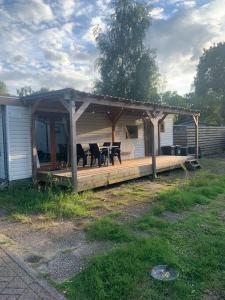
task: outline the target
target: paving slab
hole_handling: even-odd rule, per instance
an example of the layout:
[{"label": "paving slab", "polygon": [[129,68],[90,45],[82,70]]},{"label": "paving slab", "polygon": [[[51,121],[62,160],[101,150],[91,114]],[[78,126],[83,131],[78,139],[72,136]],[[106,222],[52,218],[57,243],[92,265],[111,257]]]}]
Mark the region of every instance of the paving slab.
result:
[{"label": "paving slab", "polygon": [[51,287],[45,282],[37,278],[32,270],[31,270],[22,262],[18,258],[13,255],[7,250],[0,245],[0,300],[5,300],[3,299],[12,300],[66,300],[66,298]]}]

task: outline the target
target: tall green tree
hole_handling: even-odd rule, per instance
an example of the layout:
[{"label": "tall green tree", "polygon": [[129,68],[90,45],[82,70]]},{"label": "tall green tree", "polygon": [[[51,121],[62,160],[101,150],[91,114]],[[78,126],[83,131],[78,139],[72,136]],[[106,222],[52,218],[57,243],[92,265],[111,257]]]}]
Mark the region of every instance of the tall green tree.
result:
[{"label": "tall green tree", "polygon": [[6,84],[2,81],[0,81],[0,95],[5,95],[3,96],[8,95],[8,92]]},{"label": "tall green tree", "polygon": [[96,83],[95,90],[98,93],[106,94],[114,96],[134,99],[142,101],[152,100],[156,100],[157,90],[158,70],[156,65],[154,52],[144,46],[144,41],[147,31],[151,25],[151,21],[149,13],[150,9],[149,5],[135,0],[112,0],[112,6],[113,12],[108,20],[106,31],[98,33],[96,37],[97,44],[100,52],[98,63],[101,79]]},{"label": "tall green tree", "polygon": [[166,91],[160,95],[161,103],[164,104],[172,106],[183,107],[190,107],[190,106],[189,102],[185,96],[183,96],[179,95],[176,91]]},{"label": "tall green tree", "polygon": [[[170,106],[188,108],[192,108],[193,105],[192,104],[190,95],[183,95],[185,96],[180,95],[175,91],[167,91],[165,92],[160,94],[160,99],[162,104],[165,104]],[[181,115],[177,115],[175,121],[176,123],[180,123],[187,122],[192,120],[189,116]]]},{"label": "tall green tree", "polygon": [[49,90],[49,89],[44,87],[39,90],[36,91],[34,90],[29,86],[26,86],[22,87],[18,89],[17,90],[17,95],[20,97],[28,96],[34,94],[42,93],[44,92],[48,92]]},{"label": "tall green tree", "polygon": [[195,91],[195,95],[193,99],[194,106],[202,110],[202,119],[207,122],[220,125],[225,123],[225,43],[220,43],[215,45],[204,51],[200,59],[199,63],[197,67],[197,73],[194,81]]}]

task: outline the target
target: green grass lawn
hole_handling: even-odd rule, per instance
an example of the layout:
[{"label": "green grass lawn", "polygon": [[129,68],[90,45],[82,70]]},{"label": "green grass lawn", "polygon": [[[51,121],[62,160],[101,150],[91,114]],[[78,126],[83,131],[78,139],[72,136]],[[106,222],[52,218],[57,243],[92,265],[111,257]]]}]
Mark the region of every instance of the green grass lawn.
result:
[{"label": "green grass lawn", "polygon": [[4,190],[0,191],[0,209],[5,212],[5,214],[13,218],[18,221],[22,221],[32,216],[42,214],[49,218],[71,219],[77,217],[82,217],[87,216],[89,212],[88,209],[89,208],[88,201],[93,193],[89,192],[78,194],[71,193],[70,190],[64,191],[59,188],[43,187],[38,188],[34,187],[31,183],[21,184],[17,184],[8,188]]},{"label": "green grass lawn", "polygon": [[[88,225],[86,229],[88,239],[93,240],[109,240],[114,242],[115,246],[111,251],[93,258],[86,269],[78,275],[65,283],[58,285],[59,289],[63,291],[69,299],[94,300],[106,300],[149,299],[158,300],[169,299],[173,300],[190,299],[225,299],[225,261],[224,256],[225,248],[225,175],[199,172],[196,177],[184,180],[183,185],[168,191],[164,191],[156,195],[152,209],[137,219],[124,223],[115,217],[102,218]],[[153,266],[158,264],[167,264],[175,266],[179,272],[179,278],[172,282],[159,282],[151,278],[149,274]],[[163,215],[168,211],[183,215],[183,219],[170,221]]]}]

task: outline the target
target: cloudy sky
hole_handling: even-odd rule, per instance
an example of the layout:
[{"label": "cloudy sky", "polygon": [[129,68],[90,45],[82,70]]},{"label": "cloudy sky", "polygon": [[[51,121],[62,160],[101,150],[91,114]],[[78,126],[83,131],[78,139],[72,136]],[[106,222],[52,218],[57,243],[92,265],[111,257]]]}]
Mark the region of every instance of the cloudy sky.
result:
[{"label": "cloudy sky", "polygon": [[[17,88],[28,85],[35,89],[42,87],[48,87],[52,89],[71,87],[81,90],[91,90],[95,79],[98,75],[96,64],[97,52],[92,29],[96,26],[104,27],[104,20],[108,12],[107,5],[111,0],[0,0],[0,80],[5,81],[11,93],[15,93]],[[162,77],[167,89],[176,90],[182,94],[190,91],[197,63],[203,49],[208,47],[214,43],[225,41],[225,0],[151,0],[153,7],[151,14],[153,19],[153,23],[146,36],[146,45],[157,50],[157,59]]]}]

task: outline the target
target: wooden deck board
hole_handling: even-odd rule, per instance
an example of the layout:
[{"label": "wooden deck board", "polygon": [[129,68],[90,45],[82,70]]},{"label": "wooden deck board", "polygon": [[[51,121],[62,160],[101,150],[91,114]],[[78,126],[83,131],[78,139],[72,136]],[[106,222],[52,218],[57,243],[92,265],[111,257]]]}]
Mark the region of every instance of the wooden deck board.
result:
[{"label": "wooden deck board", "polygon": [[[78,168],[78,191],[82,191],[108,185],[142,177],[147,176],[152,174],[151,157],[146,157],[142,158],[123,161],[121,165],[116,163],[114,166],[110,166],[98,168],[99,167],[89,168],[91,167],[83,168]],[[189,158],[185,156],[157,156],[157,171],[160,172],[173,169],[178,168]],[[52,176],[58,179],[61,184],[68,184],[71,178],[71,173],[70,169],[66,170],[57,170],[51,172]],[[38,171],[39,178],[43,179],[50,172],[42,171]]]}]

